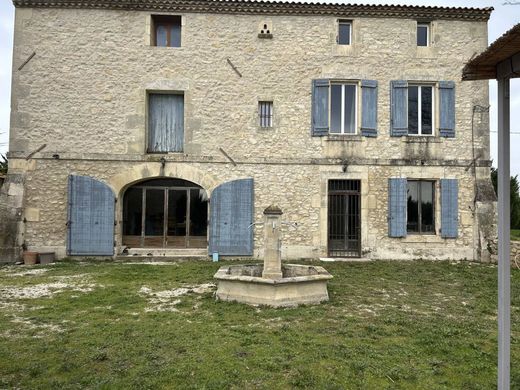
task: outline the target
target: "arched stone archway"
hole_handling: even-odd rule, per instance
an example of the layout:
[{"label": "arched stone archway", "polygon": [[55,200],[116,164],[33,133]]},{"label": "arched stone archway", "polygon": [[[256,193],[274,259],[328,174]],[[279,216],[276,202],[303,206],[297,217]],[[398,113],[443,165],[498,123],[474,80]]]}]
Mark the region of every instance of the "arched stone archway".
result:
[{"label": "arched stone archway", "polygon": [[121,252],[123,245],[123,240],[124,218],[123,219],[124,208],[123,201],[126,190],[139,183],[150,179],[165,178],[172,178],[184,180],[191,182],[203,188],[208,196],[217,187],[219,183],[216,178],[204,171],[187,164],[174,162],[166,163],[164,168],[162,162],[146,162],[134,166],[109,178],[107,183],[118,197],[116,210],[118,226],[115,237],[117,254]]},{"label": "arched stone archway", "polygon": [[122,216],[121,225],[122,245],[128,248],[184,248],[201,249],[207,247],[208,220],[208,197],[205,189],[193,182],[181,179],[162,176],[138,182],[122,190],[121,200]]},{"label": "arched stone archway", "polygon": [[208,192],[208,195],[218,186],[219,182],[215,177],[200,169],[194,167],[188,164],[173,162],[166,163],[164,168],[160,162],[149,162],[138,164],[127,170],[111,177],[107,183],[113,189],[115,193],[121,196],[125,189],[140,181],[160,177],[168,177],[182,179],[198,184]]}]

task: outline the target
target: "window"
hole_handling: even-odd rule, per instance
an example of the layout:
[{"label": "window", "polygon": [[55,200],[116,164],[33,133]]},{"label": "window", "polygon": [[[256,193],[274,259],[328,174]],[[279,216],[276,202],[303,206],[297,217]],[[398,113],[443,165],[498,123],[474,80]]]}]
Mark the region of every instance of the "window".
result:
[{"label": "window", "polygon": [[148,151],[154,153],[183,152],[184,130],[184,95],[180,94],[149,94],[148,109]]},{"label": "window", "polygon": [[408,88],[408,135],[433,135],[433,113],[434,111],[433,86],[421,85],[410,85]]},{"label": "window", "polygon": [[357,126],[356,118],[357,84],[340,84],[336,83],[330,85],[330,133],[339,134],[355,134]]},{"label": "window", "polygon": [[431,234],[435,234],[435,217],[434,210],[435,188],[435,182],[431,181],[411,180],[407,180],[407,233]]},{"label": "window", "polygon": [[260,127],[264,128],[268,128],[273,126],[273,102],[271,101],[260,101],[258,106],[259,110],[259,115]]},{"label": "window", "polygon": [[348,20],[339,20],[338,23],[338,32],[337,43],[340,45],[350,45],[351,43],[351,32],[352,22]]},{"label": "window", "polygon": [[430,24],[428,23],[418,23],[417,26],[417,46],[429,46],[430,36]]},{"label": "window", "polygon": [[181,47],[181,16],[161,15],[153,15],[152,18],[152,43],[154,46],[169,47]]}]

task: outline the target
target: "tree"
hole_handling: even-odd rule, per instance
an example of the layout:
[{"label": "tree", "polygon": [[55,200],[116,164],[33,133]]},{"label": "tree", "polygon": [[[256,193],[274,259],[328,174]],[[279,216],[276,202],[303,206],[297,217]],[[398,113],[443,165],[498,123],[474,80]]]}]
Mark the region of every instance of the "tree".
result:
[{"label": "tree", "polygon": [[5,154],[0,154],[0,174],[3,175],[7,174],[8,166],[8,160]]},{"label": "tree", "polygon": [[[511,219],[510,221],[512,229],[520,229],[520,185],[518,179],[518,175],[510,177],[510,211]],[[498,195],[498,170],[492,167],[491,170],[491,177],[494,189]]]}]

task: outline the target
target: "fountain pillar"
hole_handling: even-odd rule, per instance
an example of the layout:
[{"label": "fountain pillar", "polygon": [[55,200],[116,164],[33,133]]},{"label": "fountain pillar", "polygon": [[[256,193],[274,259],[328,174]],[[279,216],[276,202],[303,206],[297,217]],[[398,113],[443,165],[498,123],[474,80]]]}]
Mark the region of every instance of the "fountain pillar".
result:
[{"label": "fountain pillar", "polygon": [[268,279],[282,279],[280,236],[281,217],[283,213],[281,209],[272,205],[264,210],[264,266],[262,274],[262,277]]}]

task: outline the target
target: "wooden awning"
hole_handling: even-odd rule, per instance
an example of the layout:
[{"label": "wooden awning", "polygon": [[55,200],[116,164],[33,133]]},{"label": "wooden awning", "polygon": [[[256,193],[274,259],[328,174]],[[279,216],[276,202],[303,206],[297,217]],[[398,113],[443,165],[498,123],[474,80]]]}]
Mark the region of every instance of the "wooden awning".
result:
[{"label": "wooden awning", "polygon": [[520,77],[520,22],[504,34],[494,42],[483,52],[468,62],[463,69],[462,74],[462,80],[481,80],[503,78],[515,78]]}]

